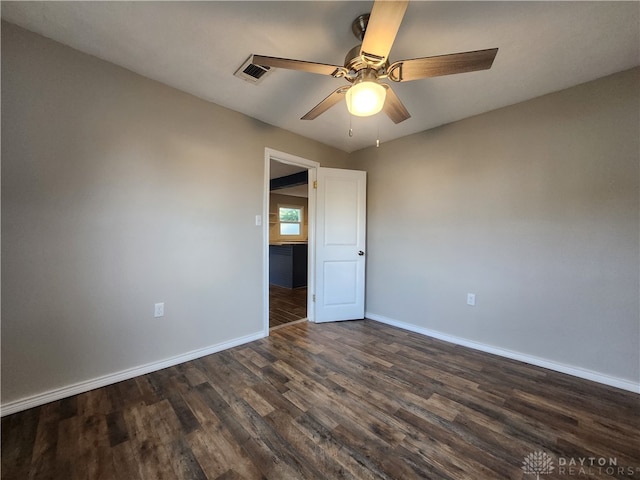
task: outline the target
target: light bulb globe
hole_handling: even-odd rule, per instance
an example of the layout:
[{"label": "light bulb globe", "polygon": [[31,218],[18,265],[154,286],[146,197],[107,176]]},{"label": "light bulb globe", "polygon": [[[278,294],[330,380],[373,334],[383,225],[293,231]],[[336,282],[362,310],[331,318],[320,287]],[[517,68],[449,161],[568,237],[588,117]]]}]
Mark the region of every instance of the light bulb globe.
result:
[{"label": "light bulb globe", "polygon": [[363,81],[356,84],[349,89],[346,94],[346,101],[348,110],[352,115],[364,117],[374,115],[382,110],[386,96],[386,89],[380,84],[373,81]]}]

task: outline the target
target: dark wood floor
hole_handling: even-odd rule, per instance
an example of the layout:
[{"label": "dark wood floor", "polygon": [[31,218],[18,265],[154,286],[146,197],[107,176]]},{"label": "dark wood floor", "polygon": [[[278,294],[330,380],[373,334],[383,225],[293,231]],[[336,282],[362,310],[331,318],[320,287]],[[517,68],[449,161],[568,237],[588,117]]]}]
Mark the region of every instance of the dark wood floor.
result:
[{"label": "dark wood floor", "polygon": [[[369,321],[326,324],[296,323],[274,331],[268,338],[4,418],[2,422],[2,479],[211,479],[399,479],[536,479],[522,469],[525,457],[534,452],[544,452],[555,464],[550,475],[538,470],[540,479],[640,478],[640,470],[629,470],[640,466],[638,395],[456,346]],[[560,470],[560,458],[616,458],[617,466],[628,470],[577,476]]]},{"label": "dark wood floor", "polygon": [[307,317],[307,287],[291,289],[270,284],[269,289],[269,328],[277,327],[297,320],[303,319]]}]

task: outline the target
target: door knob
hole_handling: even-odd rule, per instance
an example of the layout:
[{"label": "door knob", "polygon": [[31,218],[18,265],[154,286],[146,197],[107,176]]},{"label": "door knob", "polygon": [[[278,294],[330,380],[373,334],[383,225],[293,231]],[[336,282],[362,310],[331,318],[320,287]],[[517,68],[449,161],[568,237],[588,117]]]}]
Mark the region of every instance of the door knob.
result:
[{"label": "door knob", "polygon": [[364,256],[364,251],[360,250],[358,253],[359,256]]}]

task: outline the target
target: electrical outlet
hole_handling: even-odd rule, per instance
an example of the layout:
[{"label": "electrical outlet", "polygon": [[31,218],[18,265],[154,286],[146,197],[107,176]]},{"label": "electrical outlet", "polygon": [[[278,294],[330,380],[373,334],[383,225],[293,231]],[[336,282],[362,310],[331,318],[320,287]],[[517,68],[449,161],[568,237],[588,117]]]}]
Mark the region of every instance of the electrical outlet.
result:
[{"label": "electrical outlet", "polygon": [[476,295],[473,293],[468,293],[467,296],[467,305],[471,306],[475,306],[476,302]]},{"label": "electrical outlet", "polygon": [[156,318],[165,316],[164,315],[164,302],[160,303],[158,303],[154,304],[154,317]]}]

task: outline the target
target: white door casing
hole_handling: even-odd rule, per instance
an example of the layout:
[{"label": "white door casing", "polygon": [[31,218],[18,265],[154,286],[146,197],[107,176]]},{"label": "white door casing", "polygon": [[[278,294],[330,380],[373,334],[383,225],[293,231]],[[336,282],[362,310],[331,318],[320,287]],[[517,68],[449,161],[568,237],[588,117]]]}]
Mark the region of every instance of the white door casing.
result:
[{"label": "white door casing", "polygon": [[319,163],[267,147],[265,151],[264,182],[263,214],[261,218],[265,219],[262,223],[263,248],[263,331],[265,336],[269,336],[269,226],[268,222],[269,214],[270,174],[270,164],[271,160],[307,168],[309,176],[308,219],[308,286],[307,319],[314,322],[313,294],[315,287],[315,209],[315,202],[316,198],[315,191],[312,186],[316,178],[316,173]]},{"label": "white door casing", "polygon": [[341,169],[321,168],[317,168],[315,252],[315,322],[323,322],[359,319],[364,318],[366,236],[366,172]]}]

